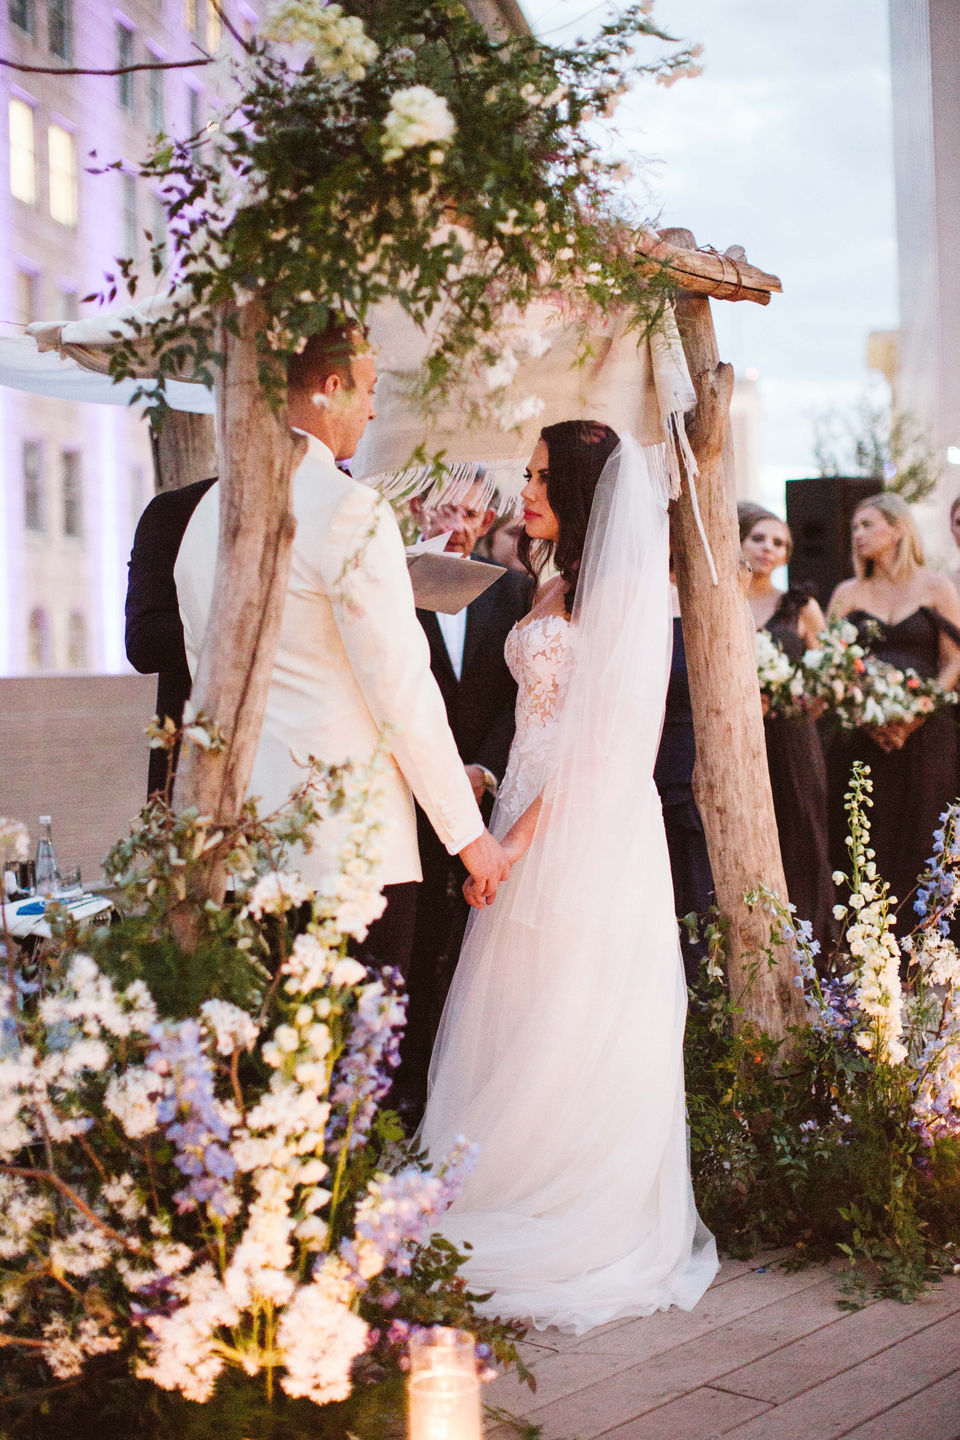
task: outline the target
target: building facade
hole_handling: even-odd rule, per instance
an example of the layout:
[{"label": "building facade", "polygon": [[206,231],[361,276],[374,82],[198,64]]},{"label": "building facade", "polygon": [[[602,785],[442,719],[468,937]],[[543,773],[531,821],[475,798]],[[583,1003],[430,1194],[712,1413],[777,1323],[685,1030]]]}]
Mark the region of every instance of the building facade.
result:
[{"label": "building facade", "polygon": [[945,511],[960,488],[960,3],[956,0],[889,0],[901,323],[894,390],[898,407],[914,416],[924,429],[944,469],[937,496],[924,507],[924,528],[932,537],[945,528]]},{"label": "building facade", "polygon": [[[162,234],[163,214],[158,195],[134,171],[157,133],[189,135],[200,130],[216,97],[209,92],[208,66],[168,70],[139,70],[120,75],[54,75],[2,67],[0,76],[0,317],[3,335],[19,334],[32,319],[74,319],[98,308],[84,297],[101,291],[117,255],[147,256],[146,232]],[[106,673],[125,669],[122,616],[127,564],[135,522],[153,490],[150,436],[140,415],[124,408],[53,400],[0,388],[0,675],[89,670]],[[99,69],[201,58],[227,43],[217,11],[207,0],[122,0],[122,9],[96,0],[0,0],[3,57],[24,66]],[[256,25],[258,5],[228,0],[226,12],[241,33]],[[117,161],[121,168],[91,173]]]}]

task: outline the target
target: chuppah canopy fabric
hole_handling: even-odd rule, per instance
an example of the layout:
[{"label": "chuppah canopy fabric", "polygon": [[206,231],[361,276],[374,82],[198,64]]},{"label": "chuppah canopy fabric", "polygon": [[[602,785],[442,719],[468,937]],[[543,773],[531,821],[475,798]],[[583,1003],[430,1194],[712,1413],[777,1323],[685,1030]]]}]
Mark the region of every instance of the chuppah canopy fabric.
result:
[{"label": "chuppah canopy fabric", "polygon": [[[141,380],[127,379],[115,383],[107,373],[108,353],[100,350],[96,364],[89,365],[70,355],[69,349],[41,351],[32,336],[0,337],[0,385],[56,399],[115,405],[128,405],[135,391],[143,386]],[[173,409],[204,414],[214,414],[214,394],[203,385],[175,380],[167,382],[167,399]]]},{"label": "chuppah canopy fabric", "polygon": [[418,368],[428,343],[397,306],[382,306],[369,326],[378,364],[377,421],[368,428],[354,462],[353,472],[390,495],[413,493],[436,481],[437,469],[433,465],[411,466],[415,453],[442,457],[445,492],[453,498],[482,479],[488,498],[497,491],[502,511],[511,508],[521,488],[523,470],[543,426],[565,419],[594,419],[631,434],[643,445],[668,444],[673,491],[680,489],[680,455],[688,475],[697,471],[683,433],[683,415],[697,403],[670,307],[651,334],[630,325],[622,311],[588,325],[578,317],[543,314],[536,329],[536,346],[524,355],[511,350],[510,379],[491,395],[481,366],[467,392],[448,404],[424,409],[413,398]]},{"label": "chuppah canopy fabric", "polygon": [[[638,328],[622,310],[588,318],[542,306],[532,308],[504,338],[506,365],[490,389],[491,367],[478,366],[475,381],[446,405],[421,406],[414,397],[417,371],[429,347],[431,337],[417,330],[396,302],[379,307],[369,331],[381,376],[377,422],[369,427],[353,464],[353,473],[391,498],[438,488],[454,500],[481,481],[487,500],[496,495],[503,513],[516,506],[525,465],[543,426],[565,419],[595,419],[634,436],[642,445],[664,444],[673,495],[677,496],[685,473],[695,508],[696,464],[686,438],[683,415],[697,402],[670,304],[652,328]],[[155,326],[174,310],[179,298],[165,293],[111,312],[71,322],[33,322],[23,338],[0,339],[0,384],[58,398],[103,403],[128,403],[136,389],[155,372]],[[215,394],[203,385],[179,378],[167,380],[167,398],[173,409],[215,414]],[[142,356],[137,378],[114,383],[109,374],[110,353],[120,339],[131,341]],[[410,464],[417,454],[440,463]],[[712,573],[713,562],[697,515]]]}]

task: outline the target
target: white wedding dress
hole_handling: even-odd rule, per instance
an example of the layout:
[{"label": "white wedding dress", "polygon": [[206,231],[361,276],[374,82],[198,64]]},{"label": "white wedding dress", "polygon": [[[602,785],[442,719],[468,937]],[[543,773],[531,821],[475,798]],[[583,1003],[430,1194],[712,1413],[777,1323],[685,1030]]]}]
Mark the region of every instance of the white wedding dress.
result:
[{"label": "white wedding dress", "polygon": [[492,825],[500,837],[541,792],[545,800],[533,843],[489,907],[472,915],[431,1063],[429,1100],[419,1139],[439,1158],[459,1134],[479,1144],[478,1164],[437,1228],[458,1247],[471,1246],[464,1272],[472,1290],[495,1292],[480,1310],[580,1333],[612,1319],[696,1304],[718,1269],[715,1244],[696,1214],[688,1168],[682,1059],[686,998],[661,810],[652,775],[665,699],[672,628],[667,562],[666,479],[660,448],[642,449],[627,438],[607,465],[594,502],[572,623],[555,614],[522,621],[507,638],[506,659],[518,683],[516,734]]}]

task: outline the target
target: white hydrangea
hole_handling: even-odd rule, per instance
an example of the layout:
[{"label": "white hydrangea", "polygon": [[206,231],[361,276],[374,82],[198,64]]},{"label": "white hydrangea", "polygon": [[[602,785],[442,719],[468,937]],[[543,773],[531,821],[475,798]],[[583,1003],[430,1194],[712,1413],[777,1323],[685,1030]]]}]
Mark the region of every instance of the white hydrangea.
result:
[{"label": "white hydrangea", "polygon": [[444,146],[451,142],[456,132],[456,123],[446,100],[424,85],[416,85],[395,91],[383,126],[384,160],[389,163],[399,158],[408,150],[425,146]]},{"label": "white hydrangea", "polygon": [[246,904],[245,913],[258,919],[267,914],[283,914],[286,910],[295,908],[309,900],[314,891],[302,881],[299,875],[293,872],[272,871],[260,877],[256,883]]},{"label": "white hydrangea", "polygon": [[286,1307],[278,1327],[277,1340],[286,1370],[280,1384],[290,1397],[304,1397],[320,1405],[347,1398],[351,1389],[351,1368],[354,1360],[366,1347],[368,1325],[344,1304],[331,1297],[327,1286],[314,1282],[300,1287]]},{"label": "white hydrangea", "polygon": [[112,1077],[107,1087],[104,1099],[105,1108],[118,1119],[126,1135],[133,1140],[150,1133],[157,1128],[157,1103],[161,1095],[162,1081],[156,1073],[142,1066],[130,1066],[119,1074]]},{"label": "white hydrangea", "polygon": [[308,46],[318,72],[330,76],[342,76],[351,81],[362,80],[368,68],[378,57],[378,45],[366,34],[360,17],[346,15],[340,5],[335,3],[319,5],[316,0],[283,0],[270,9],[261,31],[263,37],[272,42]]},{"label": "white hydrangea", "polygon": [[257,1024],[247,1012],[227,1001],[213,999],[203,1003],[199,1009],[208,1029],[214,1033],[218,1052],[226,1056],[242,1050],[251,1050],[256,1041],[259,1031]]},{"label": "white hydrangea", "polygon": [[208,1262],[174,1284],[174,1292],[182,1303],[169,1315],[152,1315],[148,1322],[152,1337],[146,1356],[137,1367],[138,1374],[165,1389],[179,1391],[188,1399],[201,1403],[209,1399],[225,1362],[217,1347],[217,1333],[221,1326],[232,1326],[240,1319],[240,1311]]},{"label": "white hydrangea", "polygon": [[57,1315],[43,1328],[44,1355],[54,1375],[59,1379],[69,1379],[79,1374],[87,1358],[117,1349],[121,1342],[120,1336],[108,1328],[103,1330],[94,1319],[88,1317],[81,1320],[74,1330],[70,1330],[62,1316]]},{"label": "white hydrangea", "polygon": [[25,1253],[29,1247],[33,1231],[51,1215],[49,1203],[43,1194],[31,1190],[26,1181],[20,1177],[0,1174],[0,1261],[13,1259]]},{"label": "white hydrangea", "polygon": [[98,1227],[82,1219],[66,1237],[52,1239],[49,1250],[49,1263],[54,1274],[84,1277],[92,1274],[108,1265],[115,1255],[115,1243]]}]

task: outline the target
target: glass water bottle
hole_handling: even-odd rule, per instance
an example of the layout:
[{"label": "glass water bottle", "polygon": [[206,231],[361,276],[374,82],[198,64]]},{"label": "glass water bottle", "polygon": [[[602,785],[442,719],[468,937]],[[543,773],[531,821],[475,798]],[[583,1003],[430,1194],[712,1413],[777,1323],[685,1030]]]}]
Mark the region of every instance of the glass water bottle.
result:
[{"label": "glass water bottle", "polygon": [[58,866],[52,839],[51,826],[51,816],[42,814],[39,818],[39,837],[36,858],[36,891],[38,895],[47,898],[54,896],[61,889],[61,876]]}]

